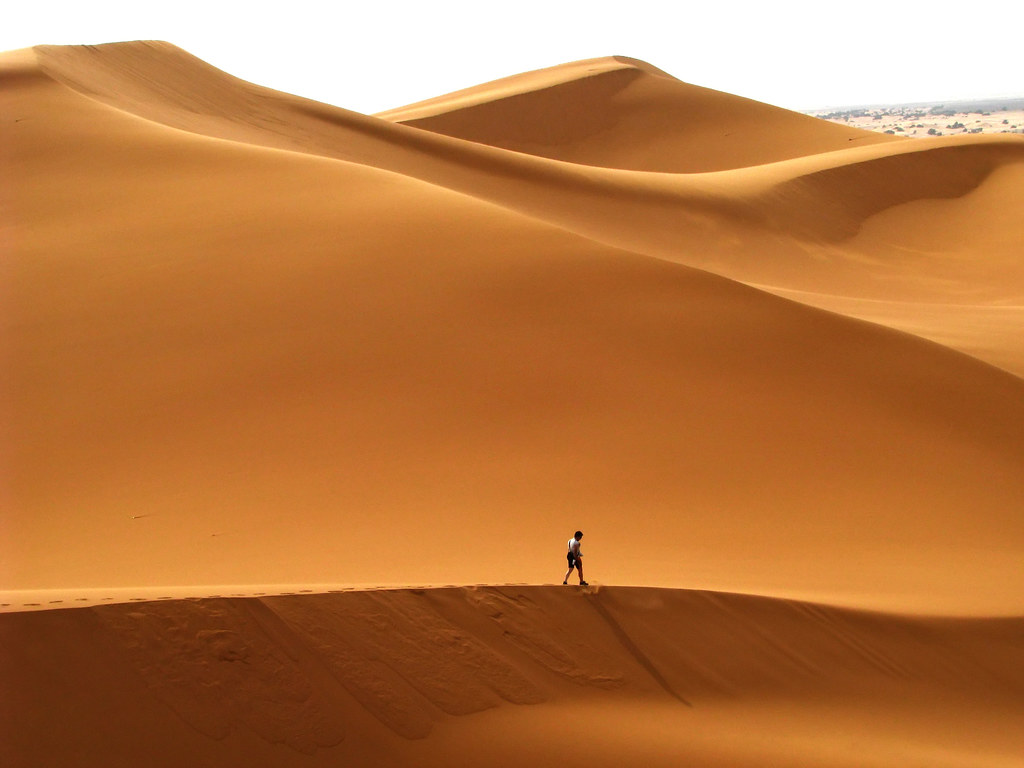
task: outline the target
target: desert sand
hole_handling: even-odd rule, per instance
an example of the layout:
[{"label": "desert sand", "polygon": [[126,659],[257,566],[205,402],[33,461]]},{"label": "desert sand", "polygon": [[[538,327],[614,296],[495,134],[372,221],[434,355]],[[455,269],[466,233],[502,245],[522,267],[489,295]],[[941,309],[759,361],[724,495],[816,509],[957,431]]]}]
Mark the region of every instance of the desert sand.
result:
[{"label": "desert sand", "polygon": [[[0,562],[0,763],[7,765],[564,765],[568,750],[590,765],[1015,766],[1024,758],[1024,515],[1024,136],[966,135],[914,140],[843,126],[685,83],[641,61],[614,56],[529,72],[371,117],[260,87],[224,74],[166,42],[32,48],[0,54],[2,197],[0,320],[4,555]],[[562,587],[565,539],[581,527],[590,588]]]}]

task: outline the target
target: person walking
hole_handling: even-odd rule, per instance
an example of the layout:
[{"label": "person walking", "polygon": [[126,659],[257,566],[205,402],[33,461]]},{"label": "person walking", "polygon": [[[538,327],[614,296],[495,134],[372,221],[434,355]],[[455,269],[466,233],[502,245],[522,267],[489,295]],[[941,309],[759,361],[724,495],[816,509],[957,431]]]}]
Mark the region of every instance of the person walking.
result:
[{"label": "person walking", "polygon": [[588,586],[588,583],[584,579],[581,548],[582,531],[576,531],[572,539],[568,540],[568,550],[567,555],[568,569],[563,580],[563,585],[567,584],[570,576],[575,568],[579,573],[579,584],[583,586]]}]

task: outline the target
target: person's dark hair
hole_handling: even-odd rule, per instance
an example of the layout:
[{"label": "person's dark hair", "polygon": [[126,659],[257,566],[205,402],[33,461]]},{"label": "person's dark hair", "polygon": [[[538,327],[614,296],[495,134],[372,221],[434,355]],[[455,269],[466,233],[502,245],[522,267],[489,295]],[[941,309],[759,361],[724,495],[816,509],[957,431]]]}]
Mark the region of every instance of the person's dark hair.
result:
[{"label": "person's dark hair", "polygon": [[582,538],[583,534],[582,531],[577,530],[574,535],[574,538],[578,539]]}]

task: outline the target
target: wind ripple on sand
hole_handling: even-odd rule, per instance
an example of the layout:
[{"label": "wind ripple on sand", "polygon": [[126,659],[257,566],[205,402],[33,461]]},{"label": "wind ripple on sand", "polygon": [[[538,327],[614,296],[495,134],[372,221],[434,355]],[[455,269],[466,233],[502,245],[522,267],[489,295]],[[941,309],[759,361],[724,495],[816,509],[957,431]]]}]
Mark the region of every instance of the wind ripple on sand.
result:
[{"label": "wind ripple on sand", "polygon": [[319,748],[336,745],[344,738],[344,725],[322,695],[315,683],[302,671],[288,647],[263,624],[259,602],[224,599],[210,599],[147,603],[134,606],[106,606],[90,609],[118,643],[154,695],[196,730],[212,738],[223,739],[236,728],[245,727],[272,744],[282,744],[311,755]]},{"label": "wind ripple on sand", "polygon": [[304,634],[325,657],[333,673],[372,714],[406,738],[425,737],[432,730],[426,702],[448,715],[463,715],[488,709],[503,701],[519,704],[537,703],[545,698],[539,690],[504,660],[479,641],[439,615],[416,592],[402,594],[359,592],[344,595],[267,597],[261,600],[287,623]]}]

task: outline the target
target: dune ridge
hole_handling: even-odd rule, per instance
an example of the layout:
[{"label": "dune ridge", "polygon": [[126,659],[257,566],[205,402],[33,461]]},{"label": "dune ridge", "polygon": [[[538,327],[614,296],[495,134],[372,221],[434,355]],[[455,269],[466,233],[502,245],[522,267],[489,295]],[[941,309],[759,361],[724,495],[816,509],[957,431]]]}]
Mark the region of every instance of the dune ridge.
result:
[{"label": "dune ridge", "polygon": [[[1022,745],[1019,731],[1008,725],[1024,694],[1024,670],[1016,666],[1022,620],[950,620],[896,617],[758,597],[675,590],[522,586],[412,590],[236,599],[205,599],[16,614],[1,617],[2,648],[36,651],[0,655],[9,733],[0,746],[5,765],[20,765],[44,743],[49,758],[71,764],[87,753],[105,754],[106,764],[180,765],[182,761],[245,759],[260,765],[335,765],[339,759],[365,761],[382,754],[424,765],[440,765],[487,748],[488,725],[498,715],[532,737],[492,745],[494,765],[513,765],[558,748],[566,727],[576,734],[578,755],[597,765],[616,765],[639,751],[656,764],[761,765],[780,758],[798,764],[887,765],[893,760],[928,763],[942,747],[954,762],[968,757],[971,744],[984,738],[990,765],[1012,765]],[[806,737],[818,718],[856,708],[877,713],[863,722],[846,721],[859,740],[855,755]],[[67,712],[55,734],[39,720],[22,716],[41,698]],[[601,738],[615,712],[643,737],[635,742]],[[787,712],[772,731],[773,747],[735,724],[772,722],[772,712]],[[922,723],[951,721],[960,726],[956,735],[922,738]],[[565,719],[578,706],[583,717]]]}]

